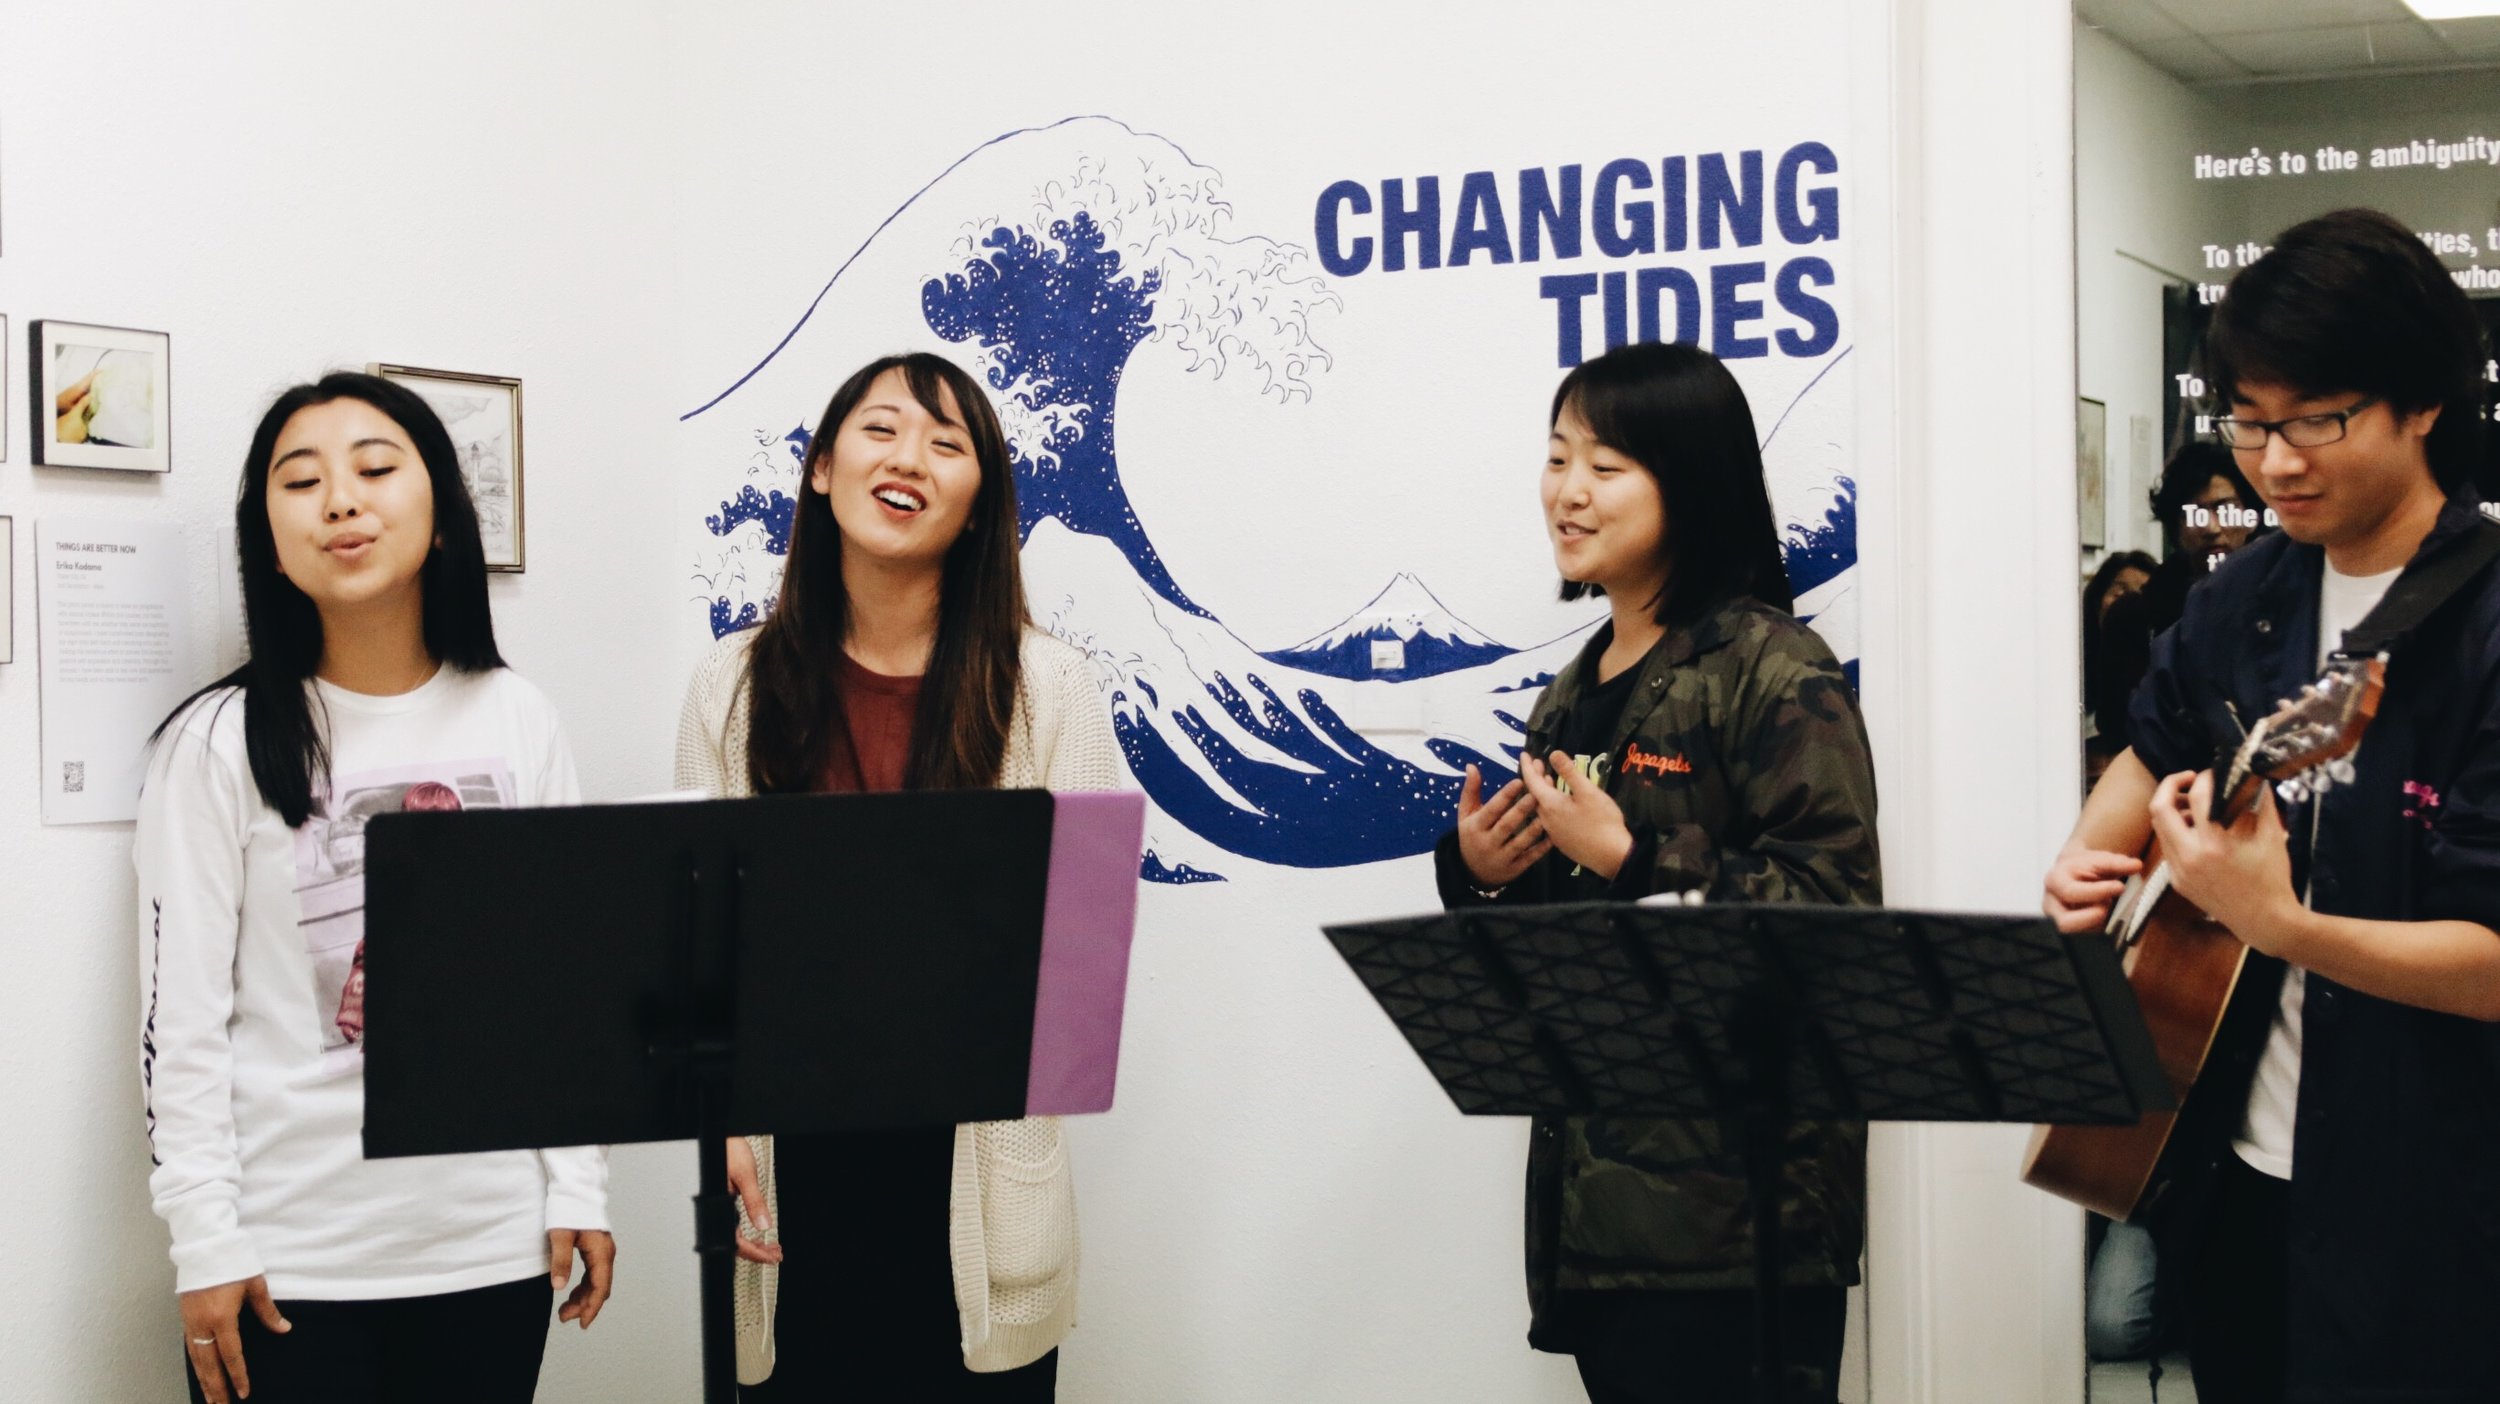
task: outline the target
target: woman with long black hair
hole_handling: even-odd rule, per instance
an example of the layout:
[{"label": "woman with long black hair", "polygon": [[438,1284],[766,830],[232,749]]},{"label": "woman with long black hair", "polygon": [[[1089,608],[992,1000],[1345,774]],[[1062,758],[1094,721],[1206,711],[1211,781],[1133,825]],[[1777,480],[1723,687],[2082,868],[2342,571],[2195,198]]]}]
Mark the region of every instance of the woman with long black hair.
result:
[{"label": "woman with long black hair", "polygon": [[527,1401],[534,1395],[548,1328],[550,1280],[561,1290],[580,1255],[587,1269],[559,1315],[588,1327],[607,1299],[614,1247],[607,1230],[605,1153],[592,1148],[369,1161],[363,1157],[363,827],[379,812],[577,803],[578,787],[565,735],[545,695],[505,667],[495,642],[477,516],[443,424],[414,393],[370,375],[339,373],[284,391],[261,419],[243,465],[235,519],[249,651],[244,665],[187,699],[159,728],[137,815],[143,1066],[155,1207],[168,1225],[195,1401]]},{"label": "woman with long black hair", "polygon": [[[1078,652],[1029,624],[1021,580],[1012,460],[995,412],[977,382],[950,362],[926,353],[880,358],[836,390],[809,444],[776,611],[763,626],[724,638],[694,677],[678,734],[677,784],[714,795],[981,788],[1109,789],[1119,781],[1118,747],[1090,667]],[[749,1400],[813,1401],[836,1398],[1047,1400],[1054,1397],[1057,1347],[1074,1320],[1077,1241],[1072,1177],[1055,1118],[946,1127],[733,1140],[727,1149],[745,1220],[737,1287],[739,1374]],[[897,884],[977,880],[979,854],[933,854],[925,871],[894,874]]]},{"label": "woman with long black hair", "polygon": [[[1611,616],[1541,695],[1527,720],[1519,776],[1488,800],[1473,766],[1435,861],[1446,905],[1636,899],[1658,893],[1709,901],[1880,904],[1873,767],[1852,690],[1829,648],[1796,618],[1751,413],[1740,386],[1714,356],[1690,345],[1631,344],[1570,371],[1553,398],[1540,502],[1567,600],[1602,594]],[[1754,1263],[1743,1170],[1710,1123],[1619,1118],[1538,1118],[1532,1134],[1527,1235],[1533,1346],[1574,1355],[1592,1401],[1714,1401],[1749,1397]],[[1791,1127],[1781,1208],[1784,1339],[1791,1363],[1819,1377],[1809,1398],[1833,1399],[1843,1341],[1846,1288],[1857,1280],[1865,1204],[1863,1126],[1804,1122]]]}]

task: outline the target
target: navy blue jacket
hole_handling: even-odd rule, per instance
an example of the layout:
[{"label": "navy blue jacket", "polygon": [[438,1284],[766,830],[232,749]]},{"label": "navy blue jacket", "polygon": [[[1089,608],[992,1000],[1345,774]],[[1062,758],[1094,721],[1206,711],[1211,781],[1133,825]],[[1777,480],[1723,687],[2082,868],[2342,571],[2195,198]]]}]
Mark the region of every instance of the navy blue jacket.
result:
[{"label": "navy blue jacket", "polygon": [[[2309,976],[2289,1211],[2289,1395],[2292,1400],[2452,1401],[2500,1399],[2500,1026],[2379,999]],[[2500,930],[2500,567],[2487,567],[2432,616],[2391,658],[2381,707],[2358,752],[2356,781],[2286,812],[2297,888],[2305,881],[2318,912],[2399,921],[2462,919]],[[2323,551],[2276,533],[2244,547],[2190,594],[2181,622],[2155,642],[2151,668],[2132,700],[2130,736],[2137,755],[2157,775],[2211,767],[2217,747],[2237,739],[2226,701],[2251,723],[2315,675]],[[2207,1168],[2222,1163],[2262,1046],[2262,1034],[2223,1049],[2208,1074],[2231,1123],[2198,1141]],[[2282,963],[2253,955],[2244,982],[2269,1014]],[[2467,496],[2449,502],[2425,547],[2473,526],[2479,505]],[[2192,1178],[2171,1208],[2191,1222],[2201,1192]]]}]

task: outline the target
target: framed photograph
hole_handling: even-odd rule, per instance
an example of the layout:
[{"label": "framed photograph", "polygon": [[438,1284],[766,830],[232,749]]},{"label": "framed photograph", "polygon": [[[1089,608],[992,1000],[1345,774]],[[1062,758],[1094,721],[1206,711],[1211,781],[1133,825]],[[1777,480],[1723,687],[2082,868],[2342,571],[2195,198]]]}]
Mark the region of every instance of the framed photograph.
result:
[{"label": "framed photograph", "polygon": [[2077,474],[2079,542],[2082,547],[2096,549],[2106,545],[2106,516],[2107,416],[2104,402],[2088,398],[2079,398],[2077,437]]},{"label": "framed photograph", "polygon": [[517,573],[525,569],[522,384],[518,378],[372,363],[367,371],[414,391],[436,411],[450,435],[478,513],[488,570]]},{"label": "framed photograph", "polygon": [[30,323],[30,435],[34,465],[161,473],[170,471],[170,336],[166,333],[89,325],[55,320],[37,320]]}]

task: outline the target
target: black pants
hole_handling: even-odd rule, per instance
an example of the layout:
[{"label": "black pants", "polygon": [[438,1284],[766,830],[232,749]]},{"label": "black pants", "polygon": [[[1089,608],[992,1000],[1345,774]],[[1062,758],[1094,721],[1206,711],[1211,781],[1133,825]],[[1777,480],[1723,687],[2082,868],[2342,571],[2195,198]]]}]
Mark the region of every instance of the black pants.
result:
[{"label": "black pants", "polygon": [[1047,1404],[1055,1398],[1056,1351],[1017,1370],[977,1375],[964,1365],[948,1238],[953,1127],[777,1138],[775,1160],[781,1243],[785,1251],[774,1318],[776,1368],[764,1385],[741,1388],[741,1404],[818,1404],[856,1399],[910,1400],[915,1404]]},{"label": "black pants", "polygon": [[[1580,1375],[1592,1404],[1746,1404],[1753,1399],[1754,1297],[1749,1290],[1723,1291],[1592,1291],[1567,1293]],[[1791,1400],[1834,1400],[1846,1327],[1845,1288],[1786,1288],[1782,1294],[1782,1349],[1793,1379],[1801,1369],[1820,1375],[1812,1393],[1790,1395]]]},{"label": "black pants", "polygon": [[2229,1154],[2195,1237],[2187,1304],[2190,1358],[2198,1404],[2277,1404],[2285,1398],[2288,1331],[2286,1288],[2288,1265],[2287,1183],[2261,1173]]},{"label": "black pants", "polygon": [[[527,1404],[536,1392],[554,1299],[549,1277],[541,1273],[510,1284],[429,1296],[363,1301],[280,1300],[278,1307],[293,1329],[282,1335],[269,1332],[247,1304],[240,1317],[241,1348],[254,1404]],[[186,1364],[192,1401],[201,1404],[205,1397]]]}]

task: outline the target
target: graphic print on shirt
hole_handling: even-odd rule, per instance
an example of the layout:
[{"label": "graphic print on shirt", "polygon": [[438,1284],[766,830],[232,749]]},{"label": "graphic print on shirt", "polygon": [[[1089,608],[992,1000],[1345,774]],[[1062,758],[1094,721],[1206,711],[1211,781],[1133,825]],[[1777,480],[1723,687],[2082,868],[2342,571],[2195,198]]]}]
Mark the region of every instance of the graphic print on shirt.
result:
[{"label": "graphic print on shirt", "polygon": [[2441,794],[2433,787],[2420,781],[2408,780],[2403,785],[2402,792],[2407,802],[2401,814],[2404,819],[2418,823],[2425,832],[2433,831],[2435,825],[2434,821],[2441,804]]},{"label": "graphic print on shirt", "polygon": [[1563,794],[1570,794],[1574,778],[1585,777],[1599,792],[1606,789],[1608,780],[1614,770],[1614,758],[1606,753],[1572,755],[1571,759],[1575,775],[1559,777],[1559,788]]},{"label": "graphic print on shirt", "polygon": [[147,1136],[149,1141],[151,1165],[161,1165],[162,1161],[155,1149],[157,1121],[154,1096],[154,1076],[156,1057],[156,1022],[161,985],[163,906],[161,899],[151,901],[149,1002],[142,1033],[143,1095]]},{"label": "graphic print on shirt", "polygon": [[324,1072],[343,1073],[362,1067],[364,1025],[364,917],[365,825],[378,814],[509,808],[516,804],[516,788],[509,767],[498,759],[402,767],[333,778],[327,794],[316,794],[309,817],[295,833],[300,929],[312,964],[315,1004],[326,1020],[321,1032]]}]

